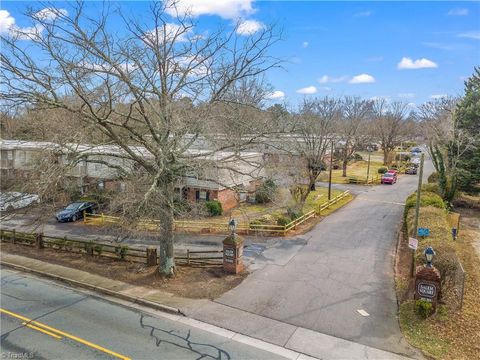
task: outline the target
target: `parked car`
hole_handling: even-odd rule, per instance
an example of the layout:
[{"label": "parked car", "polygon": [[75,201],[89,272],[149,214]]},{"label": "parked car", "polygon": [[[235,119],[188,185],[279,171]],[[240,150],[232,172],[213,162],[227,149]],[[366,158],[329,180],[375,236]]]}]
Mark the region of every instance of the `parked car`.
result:
[{"label": "parked car", "polygon": [[71,221],[73,222],[79,219],[82,219],[84,215],[84,212],[91,214],[95,213],[98,207],[97,203],[89,202],[73,202],[56,214],[56,218],[58,222],[66,222]]},{"label": "parked car", "polygon": [[36,203],[38,204],[40,201],[39,196],[35,194],[22,193],[18,192],[4,192],[0,194],[0,212],[9,212],[15,209],[18,209],[26,207]]},{"label": "parked car", "polygon": [[383,174],[381,178],[381,184],[392,184],[396,183],[397,179],[397,175],[394,173],[388,172],[384,174]]},{"label": "parked car", "polygon": [[389,173],[391,173],[395,175],[396,177],[398,174],[398,170],[394,169],[390,169],[386,172]]},{"label": "parked car", "polygon": [[413,166],[410,166],[412,167],[408,167],[405,171],[405,174],[414,175],[418,174],[417,173],[417,167]]}]

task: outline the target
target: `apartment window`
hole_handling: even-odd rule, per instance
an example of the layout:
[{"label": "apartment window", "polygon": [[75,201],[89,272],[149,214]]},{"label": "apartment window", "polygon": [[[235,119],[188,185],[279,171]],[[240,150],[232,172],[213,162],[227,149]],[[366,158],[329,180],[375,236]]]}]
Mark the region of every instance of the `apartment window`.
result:
[{"label": "apartment window", "polygon": [[210,195],[208,191],[202,190],[197,190],[196,193],[196,200],[199,201],[209,201],[209,195]]},{"label": "apartment window", "polygon": [[104,190],[105,186],[105,185],[104,181],[99,181],[97,185],[99,190]]}]

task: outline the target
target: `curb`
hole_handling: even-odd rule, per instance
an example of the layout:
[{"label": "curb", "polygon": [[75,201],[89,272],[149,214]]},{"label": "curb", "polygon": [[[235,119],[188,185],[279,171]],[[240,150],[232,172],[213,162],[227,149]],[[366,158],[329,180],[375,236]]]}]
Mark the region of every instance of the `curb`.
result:
[{"label": "curb", "polygon": [[151,301],[136,297],[135,297],[101,287],[81,282],[50,273],[29,268],[19,265],[6,262],[2,260],[0,265],[12,268],[18,270],[38,275],[66,283],[114,297],[124,300],[132,302],[132,303],[148,307],[168,313],[172,314],[185,316],[185,314],[179,309]]}]

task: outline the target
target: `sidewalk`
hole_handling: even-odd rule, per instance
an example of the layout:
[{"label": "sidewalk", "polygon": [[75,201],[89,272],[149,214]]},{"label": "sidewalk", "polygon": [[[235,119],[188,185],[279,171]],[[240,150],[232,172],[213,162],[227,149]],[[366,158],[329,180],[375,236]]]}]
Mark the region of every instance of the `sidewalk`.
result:
[{"label": "sidewalk", "polygon": [[92,290],[141,305],[176,314],[182,314],[190,318],[204,322],[296,352],[322,359],[405,359],[404,357],[385,351],[292,325],[241,310],[209,300],[196,300],[177,297],[166,292],[128,284],[78,270],[58,265],[46,263],[38,260],[12,254],[0,253],[2,265],[69,283],[73,285]]}]

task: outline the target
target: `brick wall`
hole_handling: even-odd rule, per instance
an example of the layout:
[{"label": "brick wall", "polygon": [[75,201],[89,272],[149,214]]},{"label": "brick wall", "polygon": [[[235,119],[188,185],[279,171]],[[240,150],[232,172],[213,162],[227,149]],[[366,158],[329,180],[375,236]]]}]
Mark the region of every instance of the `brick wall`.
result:
[{"label": "brick wall", "polygon": [[223,211],[227,211],[233,208],[238,205],[239,201],[236,192],[230,189],[224,189],[219,191],[218,192],[218,200],[222,205]]}]

